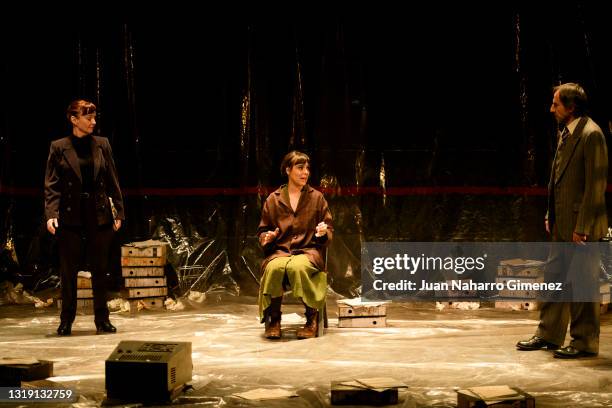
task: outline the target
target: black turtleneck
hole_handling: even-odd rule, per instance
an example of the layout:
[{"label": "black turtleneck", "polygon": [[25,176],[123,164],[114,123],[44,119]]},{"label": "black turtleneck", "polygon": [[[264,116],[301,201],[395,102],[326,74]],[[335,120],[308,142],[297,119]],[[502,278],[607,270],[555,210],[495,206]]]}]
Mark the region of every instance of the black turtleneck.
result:
[{"label": "black turtleneck", "polygon": [[78,158],[82,179],[82,192],[92,193],[94,181],[93,178],[93,169],[92,146],[92,137],[91,134],[80,138],[73,135],[69,136]]}]

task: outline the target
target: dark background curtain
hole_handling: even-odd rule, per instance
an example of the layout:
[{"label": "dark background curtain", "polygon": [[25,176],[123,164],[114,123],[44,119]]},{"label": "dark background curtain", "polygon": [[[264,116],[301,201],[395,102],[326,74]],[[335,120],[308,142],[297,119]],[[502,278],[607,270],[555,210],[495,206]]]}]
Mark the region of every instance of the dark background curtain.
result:
[{"label": "dark background curtain", "polygon": [[206,243],[201,263],[217,262],[223,254],[218,273],[232,276],[245,293],[255,293],[261,255],[254,237],[263,199],[283,181],[278,169],[282,156],[294,148],[307,152],[312,157],[312,185],[324,190],[333,212],[337,234],[328,259],[333,288],[344,294],[356,294],[360,273],[360,244],[365,241],[546,241],[543,225],[547,181],[556,141],[556,126],[549,110],[554,85],[570,81],[582,83],[590,97],[591,115],[609,137],[612,82],[612,36],[604,6],[573,2],[545,12],[509,7],[474,10],[464,8],[407,12],[363,13],[351,18],[301,21],[162,14],[148,18],[118,18],[102,21],[8,21],[2,27],[1,71],[0,174],[0,242],[14,244],[20,272],[31,287],[42,272],[55,265],[53,241],[44,228],[42,191],[44,170],[50,142],[70,132],[63,110],[73,98],[87,98],[98,104],[98,134],[109,137],[126,197],[127,219],[116,243],[159,237],[177,241]]}]

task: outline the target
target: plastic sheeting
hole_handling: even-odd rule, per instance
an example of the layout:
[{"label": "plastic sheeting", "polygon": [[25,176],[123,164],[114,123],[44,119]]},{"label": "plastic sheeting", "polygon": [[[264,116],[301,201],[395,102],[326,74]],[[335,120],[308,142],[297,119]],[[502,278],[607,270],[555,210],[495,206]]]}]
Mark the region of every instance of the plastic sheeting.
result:
[{"label": "plastic sheeting", "polygon": [[[54,334],[60,318],[51,310],[35,310],[30,306],[3,306],[0,327],[0,356],[25,357],[54,360],[54,381],[76,390],[80,395],[78,406],[100,406],[104,396],[104,361],[121,340],[192,341],[194,370],[191,390],[176,401],[177,406],[205,406],[318,407],[329,406],[330,381],[369,377],[392,377],[407,384],[410,388],[401,392],[398,407],[453,407],[456,402],[455,389],[473,386],[505,384],[522,388],[536,397],[538,407],[604,407],[612,405],[612,375],[609,369],[609,358],[612,354],[612,328],[610,315],[603,315],[600,356],[596,358],[569,361],[554,359],[548,351],[522,352],[515,350],[515,343],[532,335],[537,325],[537,312],[517,312],[489,309],[436,311],[433,304],[390,304],[387,309],[387,327],[374,329],[342,329],[337,327],[335,302],[328,297],[330,327],[321,338],[297,341],[295,331],[304,322],[302,305],[283,305],[283,338],[279,341],[266,340],[257,318],[257,307],[253,298],[225,296],[206,299],[206,310],[189,306],[185,310],[174,312],[143,311],[131,316],[127,313],[114,313],[110,318],[118,330],[117,334],[96,336],[92,315],[78,315],[70,337],[59,337]],[[299,397],[286,400],[247,402],[231,395],[258,388],[283,388],[297,393]]]}]

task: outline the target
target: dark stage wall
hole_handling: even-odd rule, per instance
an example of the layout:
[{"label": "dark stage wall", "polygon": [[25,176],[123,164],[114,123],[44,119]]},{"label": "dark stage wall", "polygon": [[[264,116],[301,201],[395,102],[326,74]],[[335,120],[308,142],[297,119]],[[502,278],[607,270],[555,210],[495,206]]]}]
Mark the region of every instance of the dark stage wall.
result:
[{"label": "dark stage wall", "polygon": [[172,242],[175,270],[188,266],[211,267],[206,290],[217,281],[224,288],[233,278],[244,293],[255,293],[261,255],[254,235],[264,197],[282,182],[277,166],[288,149],[304,149],[313,159],[312,185],[323,187],[332,208],[337,234],[329,255],[333,289],[345,294],[356,294],[360,269],[360,244],[364,241],[464,241],[546,240],[543,225],[546,185],[555,144],[555,123],[549,112],[552,86],[571,80],[583,84],[590,97],[593,117],[609,136],[612,107],[609,96],[612,89],[612,36],[604,8],[575,1],[561,10],[478,9],[413,10],[409,15],[388,10],[337,19],[303,21],[166,15],[148,18],[114,18],[102,22],[10,21],[2,27],[0,169],[1,240],[14,242],[19,266],[2,254],[3,278],[19,273],[29,286],[54,272],[55,259],[53,241],[44,230],[42,191],[44,171],[50,141],[68,134],[64,111],[70,100],[84,96],[99,105],[98,133],[110,138],[125,193],[128,219],[116,243],[162,236]]}]

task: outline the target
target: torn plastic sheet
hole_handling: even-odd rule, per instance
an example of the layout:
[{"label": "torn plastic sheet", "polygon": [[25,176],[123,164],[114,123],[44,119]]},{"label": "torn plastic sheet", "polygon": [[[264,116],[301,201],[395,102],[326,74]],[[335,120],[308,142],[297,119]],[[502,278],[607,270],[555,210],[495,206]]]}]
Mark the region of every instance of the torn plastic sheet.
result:
[{"label": "torn plastic sheet", "polygon": [[38,308],[49,307],[53,302],[53,298],[44,301],[24,290],[23,286],[20,282],[16,285],[9,281],[0,282],[0,306],[11,304],[34,304]]},{"label": "torn plastic sheet", "polygon": [[176,273],[178,284],[174,289],[175,293],[180,297],[188,296],[191,291],[202,293],[213,293],[226,292],[237,297],[241,289],[231,275],[232,271],[229,262],[228,256],[223,244],[217,238],[202,238],[196,230],[189,236],[185,233],[181,220],[176,218],[166,217],[158,227],[156,235],[161,240],[169,243],[169,250],[168,261]]}]

